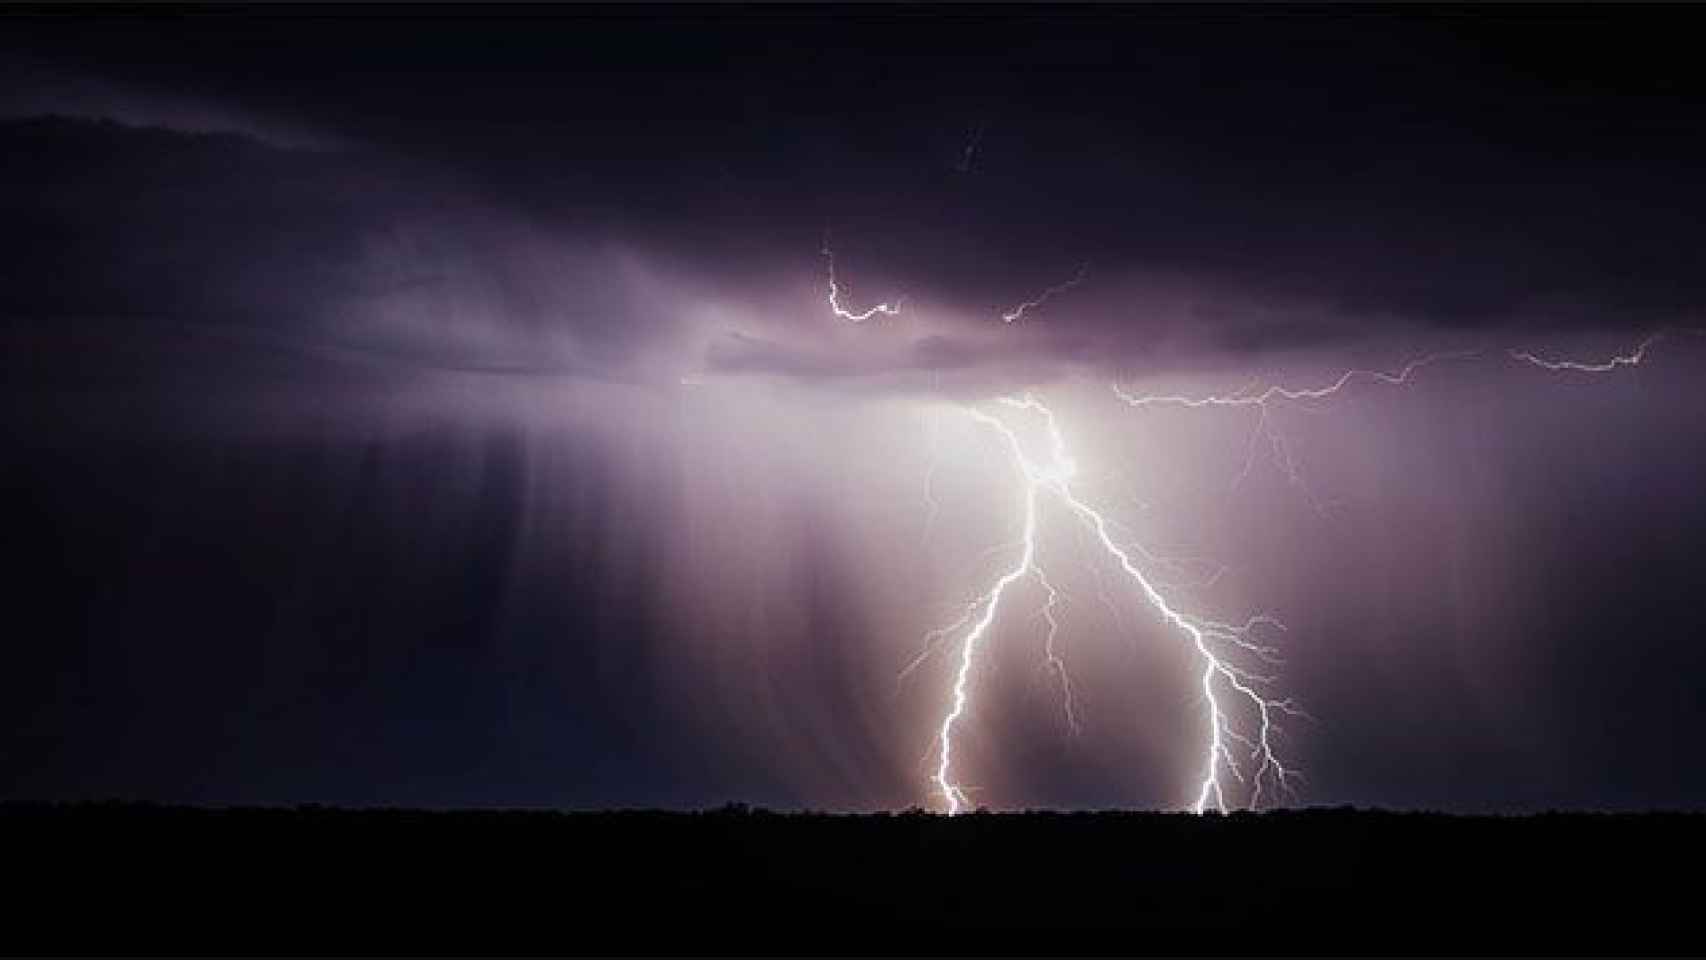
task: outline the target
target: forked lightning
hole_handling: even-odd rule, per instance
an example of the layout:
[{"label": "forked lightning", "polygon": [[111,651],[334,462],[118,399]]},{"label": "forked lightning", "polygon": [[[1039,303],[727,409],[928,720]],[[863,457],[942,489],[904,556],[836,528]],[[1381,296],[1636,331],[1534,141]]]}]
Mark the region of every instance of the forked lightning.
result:
[{"label": "forked lightning", "polygon": [[[1069,677],[1055,647],[1054,609],[1059,597],[1038,564],[1039,499],[1046,494],[1083,522],[1160,619],[1187,637],[1202,665],[1201,689],[1208,716],[1202,778],[1193,807],[1198,811],[1228,808],[1227,775],[1246,787],[1248,804],[1259,805],[1267,793],[1285,794],[1299,774],[1285,765],[1275,747],[1279,716],[1304,716],[1292,701],[1266,692],[1276,678],[1256,672],[1250,661],[1277,665],[1277,650],[1259,641],[1258,628],[1280,628],[1272,617],[1256,617],[1240,626],[1201,619],[1181,612],[1164,597],[1127,549],[1116,541],[1104,516],[1075,493],[1071,485],[1077,471],[1054,413],[1035,394],[999,398],[1003,406],[1041,416],[1050,445],[1044,458],[1031,458],[1015,430],[999,417],[972,408],[970,416],[999,433],[1009,451],[1021,482],[1024,524],[1019,558],[949,631],[970,624],[961,641],[950,706],[938,732],[938,763],[933,782],[953,815],[967,805],[966,790],[953,775],[954,733],[968,706],[970,674],[1009,587],[1031,574],[1038,578],[1049,598],[1040,612],[1050,625],[1044,653],[1060,680],[1069,724],[1078,726]],[[1240,731],[1232,704],[1241,704],[1254,720],[1254,729]]]},{"label": "forked lightning", "polygon": [[[1200,762],[1201,776],[1188,805],[1197,813],[1279,801],[1291,795],[1302,774],[1284,761],[1278,746],[1283,721],[1309,717],[1292,699],[1274,692],[1279,653],[1266,639],[1268,632],[1285,630],[1275,618],[1261,614],[1236,625],[1186,613],[1165,595],[1139,560],[1158,560],[1140,546],[1116,541],[1109,518],[1073,491],[1077,468],[1054,412],[1034,392],[996,398],[1000,408],[1039,417],[1049,444],[1041,456],[1032,456],[1011,424],[994,413],[973,407],[966,413],[1001,438],[1020,481],[1021,533],[1014,562],[950,624],[927,633],[922,651],[899,673],[905,679],[950,639],[959,637],[950,698],[936,732],[934,787],[952,816],[969,806],[968,788],[955,773],[955,735],[970,709],[973,674],[1011,588],[1027,579],[1035,580],[1046,598],[1035,615],[1045,623],[1044,661],[1059,687],[1067,727],[1076,734],[1081,725],[1072,679],[1058,645],[1060,594],[1040,563],[1039,530],[1043,501],[1053,502],[1081,523],[1158,619],[1185,639],[1200,665],[1199,682],[1206,729]],[[1230,394],[1140,394],[1113,383],[1113,392],[1130,408],[1169,407],[1192,410],[1248,408],[1258,413],[1246,460],[1233,485],[1248,476],[1261,441],[1266,440],[1275,466],[1321,508],[1304,483],[1301,469],[1269,416],[1273,406],[1284,403],[1306,406],[1331,400],[1358,383],[1398,387],[1410,384],[1421,370],[1436,364],[1483,359],[1484,349],[1427,354],[1392,371],[1349,368],[1321,387],[1295,388],[1254,383]],[[1525,350],[1506,350],[1509,359],[1553,372],[1602,374],[1643,363],[1652,347],[1670,331],[1662,330],[1641,340],[1632,351],[1597,362],[1549,359]],[[842,306],[833,253],[826,239],[822,252],[828,267],[828,303],[835,317],[858,323],[879,315],[897,316],[900,307],[885,302],[860,312]],[[1075,276],[1000,315],[1009,324],[1085,280],[1082,266]]]}]

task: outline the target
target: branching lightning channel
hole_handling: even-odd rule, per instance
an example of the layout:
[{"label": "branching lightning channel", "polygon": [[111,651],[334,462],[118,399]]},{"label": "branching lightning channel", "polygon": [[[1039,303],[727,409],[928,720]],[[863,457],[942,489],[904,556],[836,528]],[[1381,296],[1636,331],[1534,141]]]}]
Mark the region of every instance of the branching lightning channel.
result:
[{"label": "branching lightning channel", "polygon": [[1661,330],[1646,337],[1627,354],[1616,355],[1603,362],[1582,362],[1566,360],[1553,360],[1542,358],[1529,351],[1514,349],[1507,351],[1513,359],[1555,372],[1606,373],[1611,372],[1622,366],[1638,366],[1645,360],[1647,353],[1652,346],[1665,337],[1668,331]]},{"label": "branching lightning channel", "polygon": [[1114,383],[1113,389],[1126,403],[1134,407],[1167,405],[1194,408],[1217,406],[1230,407],[1263,407],[1275,400],[1302,402],[1325,400],[1337,394],[1354,382],[1362,380],[1397,386],[1407,384],[1421,368],[1447,361],[1476,359],[1483,354],[1483,350],[1466,350],[1429,354],[1408,363],[1395,372],[1360,369],[1347,370],[1326,386],[1311,388],[1288,388],[1273,384],[1258,392],[1251,392],[1257,384],[1253,383],[1231,394],[1194,397],[1182,395],[1133,395]]},{"label": "branching lightning channel", "polygon": [[[1041,416],[1050,442],[1047,458],[1039,461],[1029,458],[1016,432],[1003,420],[978,409],[969,410],[974,419],[998,432],[1010,450],[1023,484],[1023,534],[1019,559],[985,593],[969,604],[965,616],[941,632],[945,636],[964,629],[950,703],[938,731],[938,764],[933,780],[953,815],[966,805],[966,790],[953,776],[954,734],[968,707],[970,676],[1008,588],[1028,575],[1037,577],[1048,597],[1041,613],[1050,626],[1044,653],[1061,681],[1069,722],[1076,730],[1077,720],[1069,679],[1055,644],[1054,610],[1060,596],[1036,562],[1039,495],[1049,493],[1094,534],[1096,540],[1136,587],[1139,595],[1162,620],[1187,636],[1202,665],[1201,688],[1208,715],[1208,734],[1203,757],[1202,779],[1192,809],[1228,809],[1228,777],[1244,786],[1249,805],[1258,806],[1269,793],[1287,794],[1299,774],[1283,762],[1275,745],[1281,717],[1305,717],[1292,701],[1266,692],[1277,679],[1249,664],[1277,665],[1277,650],[1261,640],[1263,629],[1282,629],[1274,619],[1261,615],[1239,626],[1192,617],[1175,608],[1142,570],[1130,551],[1114,540],[1108,520],[1071,490],[1076,468],[1054,413],[1034,394],[1000,398],[1002,405]],[[1255,718],[1254,729],[1240,730],[1234,710],[1237,705]]]},{"label": "branching lightning channel", "polygon": [[[1039,504],[1046,493],[1080,521],[1079,536],[1098,545],[1132,584],[1138,597],[1163,623],[1185,637],[1200,666],[1198,681],[1207,716],[1200,777],[1188,806],[1199,813],[1242,805],[1254,808],[1290,795],[1301,774],[1285,762],[1278,747],[1285,720],[1309,718],[1290,697],[1275,693],[1280,655],[1268,639],[1285,626],[1264,614],[1237,625],[1184,613],[1162,590],[1177,589],[1146,572],[1146,567],[1177,566],[1179,562],[1115,539],[1116,522],[1081,498],[1071,486],[1077,470],[1054,412],[1032,393],[996,398],[1000,406],[1041,417],[1049,441],[1046,457],[1032,459],[1016,431],[1000,417],[976,408],[965,408],[972,420],[993,430],[1005,444],[1022,484],[1020,539],[988,550],[985,555],[1017,549],[1018,556],[985,591],[966,601],[953,621],[926,634],[920,651],[899,673],[901,681],[958,637],[951,694],[934,739],[936,765],[931,780],[951,816],[964,810],[970,799],[955,770],[955,736],[970,709],[973,673],[1011,588],[1030,578],[1046,597],[1034,616],[1044,622],[1043,660],[1060,689],[1065,723],[1075,735],[1081,728],[1076,692],[1059,644],[1061,592],[1045,572],[1039,559]],[[1400,387],[1411,384],[1421,370],[1441,363],[1482,360],[1489,351],[1473,349],[1426,354],[1392,371],[1351,368],[1319,387],[1288,387],[1257,380],[1226,394],[1137,393],[1113,382],[1113,394],[1132,408],[1167,407],[1194,410],[1246,408],[1257,413],[1244,462],[1232,481],[1234,488],[1248,476],[1264,445],[1275,467],[1323,513],[1271,412],[1282,403],[1308,411],[1341,395],[1355,384]],[[1555,373],[1606,374],[1644,364],[1654,346],[1672,332],[1706,335],[1702,328],[1663,328],[1639,341],[1630,351],[1599,361],[1553,359],[1523,348],[1502,351],[1507,360]],[[828,304],[835,317],[854,323],[901,313],[899,300],[856,311],[844,306],[828,231],[820,253],[826,262]],[[1009,325],[1085,281],[1088,267],[1082,264],[1074,275],[999,315]],[[933,441],[926,479],[926,540],[939,507],[934,493],[935,455]],[[1123,618],[1102,578],[1102,566],[1091,564],[1098,595],[1118,624]],[[961,168],[967,170],[983,132],[980,126],[965,147]],[[1206,582],[1217,580],[1226,568],[1217,566]]]},{"label": "branching lightning channel", "polygon": [[[1484,348],[1427,354],[1392,372],[1366,369],[1348,369],[1323,387],[1291,388],[1275,385],[1258,390],[1259,380],[1229,394],[1186,395],[1180,394],[1135,394],[1115,383],[1111,387],[1120,400],[1133,407],[1174,407],[1192,409],[1223,408],[1256,408],[1257,416],[1242,469],[1233,477],[1232,486],[1237,487],[1249,474],[1264,439],[1269,449],[1274,467],[1301,491],[1318,512],[1325,512],[1319,499],[1309,490],[1301,468],[1284,436],[1274,428],[1270,407],[1278,401],[1307,405],[1332,399],[1357,382],[1399,387],[1411,383],[1420,370],[1438,363],[1481,360],[1488,355]],[[1528,350],[1512,348],[1503,352],[1512,360],[1556,373],[1606,374],[1645,363],[1653,346],[1673,333],[1706,334],[1699,328],[1664,328],[1648,335],[1627,352],[1599,361],[1548,359]]]},{"label": "branching lightning channel", "polygon": [[1438,363],[1479,359],[1485,351],[1477,349],[1432,353],[1413,360],[1393,372],[1367,369],[1348,369],[1326,385],[1307,388],[1289,388],[1275,384],[1259,390],[1260,382],[1255,381],[1229,394],[1193,396],[1178,394],[1135,394],[1114,383],[1111,388],[1121,400],[1133,407],[1156,407],[1167,406],[1191,409],[1220,408],[1254,408],[1257,413],[1243,465],[1230,484],[1236,488],[1249,476],[1264,440],[1275,468],[1300,491],[1318,513],[1326,513],[1325,506],[1309,487],[1303,472],[1286,439],[1275,427],[1271,414],[1272,405],[1279,402],[1307,405],[1331,399],[1355,383],[1364,382],[1390,386],[1403,386],[1410,383],[1420,370]]},{"label": "branching lightning channel", "polygon": [[1036,298],[1022,302],[1001,315],[1003,321],[1010,324],[1022,319],[1028,311],[1040,308],[1046,301],[1083,283],[1088,273],[1088,264],[1081,264],[1072,278],[1061,283],[1045,288]]},{"label": "branching lightning channel", "polygon": [[1055,613],[1060,597],[1059,592],[1049,580],[1040,566],[1034,570],[1035,578],[1047,595],[1047,599],[1039,612],[1039,617],[1045,622],[1046,630],[1044,645],[1045,662],[1057,681],[1060,688],[1063,713],[1069,731],[1075,735],[1082,733],[1072,682],[1065,663],[1056,647],[1059,625]]},{"label": "branching lightning channel", "polygon": [[1022,475],[1027,478],[1023,498],[1023,529],[1021,553],[1018,563],[1001,576],[991,588],[973,604],[982,611],[961,639],[959,663],[954,678],[950,707],[941,721],[938,736],[938,765],[933,780],[947,803],[947,812],[951,815],[958,814],[968,801],[964,789],[952,780],[953,734],[967,707],[969,700],[968,685],[979,647],[994,621],[1003,596],[1008,587],[1032,571],[1036,553],[1036,541],[1038,485],[1030,480],[1031,470],[1017,436],[999,420],[977,410],[972,410],[974,418],[997,429],[1006,440]]},{"label": "branching lightning channel", "polygon": [[827,280],[827,302],[836,317],[856,323],[861,323],[875,316],[898,317],[901,305],[882,302],[862,311],[854,311],[844,307],[840,301],[840,289],[837,282],[834,253],[827,236],[820,251],[826,262]]},{"label": "branching lightning channel", "polygon": [[[974,407],[968,411],[973,420],[996,431],[1008,449],[1023,485],[1023,531],[1017,560],[987,591],[968,602],[958,620],[927,635],[924,649],[901,673],[905,677],[950,639],[960,637],[951,700],[937,733],[937,766],[932,780],[953,815],[967,804],[967,788],[956,779],[953,738],[969,707],[971,676],[1009,588],[1030,576],[1047,596],[1037,614],[1045,623],[1044,660],[1059,682],[1067,723],[1075,733],[1080,726],[1072,683],[1058,645],[1060,594],[1039,563],[1038,532],[1040,501],[1045,493],[1072,514],[1135,588],[1140,599],[1167,625],[1185,636],[1200,665],[1199,684],[1207,715],[1207,732],[1201,758],[1201,776],[1190,805],[1198,813],[1232,808],[1241,789],[1243,804],[1253,808],[1291,794],[1302,775],[1283,760],[1278,744],[1284,720],[1309,718],[1291,698],[1273,693],[1280,657],[1269,639],[1284,626],[1264,614],[1237,624],[1197,617],[1179,610],[1144,567],[1164,560],[1135,544],[1121,544],[1114,535],[1117,523],[1083,500],[1071,486],[1077,471],[1055,413],[1034,393],[998,398],[1000,406],[1040,416],[1048,439],[1047,456],[1033,460],[1015,430],[1001,418]],[[1259,413],[1240,480],[1247,472],[1265,438],[1278,468],[1300,487],[1303,479],[1288,446],[1269,420],[1270,406],[1281,402],[1309,406],[1332,399],[1359,382],[1389,386],[1407,386],[1421,369],[1444,362],[1477,360],[1487,355],[1485,349],[1431,353],[1392,371],[1349,369],[1321,387],[1295,388],[1254,383],[1227,395],[1135,394],[1114,383],[1113,391],[1132,407],[1253,408]],[[1662,330],[1646,337],[1628,352],[1599,361],[1549,359],[1527,350],[1505,350],[1509,359],[1555,373],[1605,374],[1645,363],[1652,347],[1672,331]]]}]

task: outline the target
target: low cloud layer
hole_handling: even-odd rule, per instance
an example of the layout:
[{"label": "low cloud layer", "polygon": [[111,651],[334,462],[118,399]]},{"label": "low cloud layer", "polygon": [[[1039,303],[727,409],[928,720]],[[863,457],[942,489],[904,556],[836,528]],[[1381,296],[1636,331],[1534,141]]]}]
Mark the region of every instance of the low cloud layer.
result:
[{"label": "low cloud layer", "polygon": [[[1069,264],[1015,266],[979,244],[937,251],[916,236],[930,224],[907,223],[835,240],[840,294],[850,304],[898,301],[900,312],[855,324],[837,317],[827,301],[827,259],[798,217],[786,216],[728,250],[715,243],[687,250],[665,222],[578,221],[523,207],[464,176],[370,151],[298,152],[227,134],[194,134],[51,116],[11,122],[0,132],[10,144],[6,186],[16,245],[8,261],[4,308],[14,318],[148,316],[140,323],[213,325],[440,369],[547,374],[665,384],[711,376],[778,376],[860,389],[1014,389],[1066,375],[1121,377],[1281,362],[1297,353],[1354,355],[1374,344],[1391,356],[1469,342],[1497,347],[1594,327],[1629,336],[1694,316],[1681,302],[1638,304],[1614,294],[1595,299],[1592,287],[1524,289],[1520,272],[1499,280],[1503,293],[1471,316],[1432,301],[1413,287],[1432,265],[1398,261],[1383,275],[1322,251],[1307,284],[1236,265],[1153,268],[1142,259],[1092,262],[1079,282],[1009,324],[1001,315],[1075,274]],[[1446,264],[1427,278],[1437,291],[1478,290],[1487,265]],[[1681,283],[1655,264],[1655,285]]]}]

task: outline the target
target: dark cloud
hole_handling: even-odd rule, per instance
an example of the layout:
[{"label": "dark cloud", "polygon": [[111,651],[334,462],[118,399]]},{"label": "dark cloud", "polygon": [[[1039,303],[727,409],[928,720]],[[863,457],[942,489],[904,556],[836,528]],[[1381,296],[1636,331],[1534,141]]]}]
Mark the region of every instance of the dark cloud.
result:
[{"label": "dark cloud", "polygon": [[[1095,292],[1131,275],[1180,277],[1209,301],[1227,291],[1260,302],[1298,302],[1365,329],[1401,321],[1467,331],[1547,319],[1637,330],[1698,305],[1706,270],[1691,235],[1706,206],[1695,171],[1706,159],[1706,137],[1688,106],[1706,87],[1660,16],[1640,22],[1606,15],[1288,17],[1117,11],[1062,15],[1025,9],[976,15],[879,12],[858,16],[676,10],[463,22],[356,17],[334,36],[313,19],[152,24],[138,20],[21,22],[16,45],[57,76],[98,77],[101,88],[199,96],[232,112],[283,113],[366,145],[337,185],[296,157],[301,197],[280,192],[279,167],[221,170],[241,204],[229,219],[299,222],[290,246],[347,263],[349,237],[475,197],[537,226],[553,243],[619,236],[641,255],[762,286],[806,271],[825,226],[848,251],[859,288],[906,291],[972,316],[1001,311],[1094,261],[1097,273],[1075,299],[1056,304],[1048,320],[1109,345],[1138,320]],[[518,238],[486,233],[460,251],[503,288],[505,317],[537,316],[539,279],[504,276]],[[589,323],[603,339],[669,335],[632,304],[598,304],[548,322]],[[194,167],[89,203],[170,219],[153,195],[203,187],[209,171]],[[1313,346],[1321,333],[1296,320],[1247,332],[1229,317],[1226,349]],[[221,262],[222,235],[181,257],[205,265],[208,284],[255,288],[250,250]],[[163,265],[148,261],[114,282],[120,299]],[[194,56],[101,57],[146,42]],[[969,128],[983,129],[974,170],[956,169]],[[297,276],[285,293],[319,293],[334,278]],[[1650,54],[1609,71],[1605,51],[1638,48]],[[575,298],[598,297],[603,284],[572,284]],[[423,180],[422,166],[453,174]],[[467,222],[442,233],[469,238]],[[58,228],[88,235],[87,221]]]},{"label": "dark cloud", "polygon": [[189,133],[234,133],[278,147],[300,150],[331,150],[348,146],[303,125],[271,118],[240,106],[222,103],[194,92],[176,92],[150,89],[146,83],[117,82],[87,71],[65,70],[34,56],[16,55],[0,60],[0,119],[14,119],[53,115],[112,121],[130,126],[163,129]]}]

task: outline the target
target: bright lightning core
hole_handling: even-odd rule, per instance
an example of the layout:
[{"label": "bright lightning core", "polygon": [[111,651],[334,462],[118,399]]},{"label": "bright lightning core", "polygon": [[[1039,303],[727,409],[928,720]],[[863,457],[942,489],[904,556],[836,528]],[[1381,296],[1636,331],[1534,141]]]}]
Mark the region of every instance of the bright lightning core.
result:
[{"label": "bright lightning core", "polygon": [[[967,603],[958,619],[927,634],[923,649],[899,674],[903,680],[942,646],[958,640],[950,699],[936,731],[933,783],[949,814],[959,813],[970,801],[955,769],[955,738],[971,704],[973,672],[1016,583],[1034,579],[1046,598],[1035,616],[1047,625],[1043,659],[1058,687],[1068,728],[1075,734],[1082,729],[1069,666],[1057,644],[1062,595],[1047,574],[1038,539],[1046,503],[1089,533],[1098,552],[1088,560],[1114,561],[1129,588],[1161,623],[1185,643],[1197,659],[1205,732],[1200,754],[1201,775],[1190,805],[1198,813],[1241,803],[1253,808],[1288,797],[1302,775],[1286,763],[1277,747],[1284,721],[1308,717],[1290,698],[1276,692],[1278,653],[1266,638],[1284,627],[1272,617],[1259,614],[1238,625],[1184,612],[1143,566],[1158,559],[1139,545],[1118,540],[1106,515],[1073,489],[1077,467],[1055,414],[1034,392],[997,398],[998,411],[965,407],[969,419],[999,436],[1017,477],[1022,531],[1013,561],[988,588]],[[1236,487],[1250,472],[1262,445],[1269,448],[1274,465],[1320,513],[1326,511],[1305,482],[1302,469],[1270,414],[1280,404],[1308,411],[1357,387],[1406,388],[1432,365],[1487,360],[1490,351],[1485,348],[1428,354],[1391,371],[1348,369],[1322,385],[1297,388],[1254,383],[1234,393],[1217,395],[1135,394],[1114,383],[1113,391],[1128,407],[1209,410],[1247,409],[1257,415],[1243,466],[1231,482]],[[1521,348],[1503,351],[1506,359],[1556,373],[1604,374],[1641,364],[1664,330],[1641,341],[1632,351],[1598,362],[1548,359]],[[858,312],[842,304],[833,255],[826,236],[827,302],[836,318],[859,323],[876,316],[898,316],[899,306],[882,303]],[[1009,325],[1085,281],[1085,267],[1073,276],[1000,315]],[[1026,416],[1043,426],[1047,441],[1040,451],[1028,449],[1009,418]],[[938,505],[926,479],[932,520]],[[1115,606],[1104,589],[1103,603]]]},{"label": "bright lightning core", "polygon": [[[1044,503],[1050,503],[1090,532],[1104,559],[1113,559],[1129,586],[1159,621],[1186,642],[1197,658],[1205,734],[1192,809],[1225,811],[1236,802],[1231,784],[1240,785],[1243,803],[1253,808],[1288,797],[1301,774],[1286,764],[1277,748],[1283,721],[1308,717],[1290,698],[1274,692],[1279,654],[1263,637],[1284,626],[1263,614],[1236,625],[1185,613],[1158,586],[1143,564],[1157,559],[1138,545],[1119,542],[1105,513],[1083,499],[1072,486],[1078,470],[1057,417],[1038,395],[1028,393],[997,399],[1004,411],[966,410],[971,419],[1000,437],[1018,478],[1023,522],[1016,561],[983,593],[971,600],[959,620],[928,635],[924,651],[901,674],[909,673],[943,641],[959,636],[958,658],[949,706],[939,725],[934,785],[952,815],[967,806],[967,791],[954,772],[954,737],[969,707],[971,675],[1011,587],[1028,577],[1036,580],[1047,597],[1038,614],[1048,625],[1043,656],[1058,682],[1068,726],[1076,733],[1080,728],[1068,666],[1056,645],[1061,595],[1047,575],[1038,541]],[[1358,383],[1388,388],[1409,387],[1422,370],[1435,364],[1486,360],[1490,352],[1478,349],[1425,355],[1391,372],[1350,369],[1322,386],[1248,388],[1224,396],[1136,395],[1115,385],[1114,393],[1130,407],[1171,407],[1189,409],[1252,408],[1259,416],[1241,477],[1249,472],[1258,438],[1267,437],[1277,469],[1302,488],[1300,469],[1269,417],[1270,405],[1283,403],[1306,406],[1327,402]],[[1556,373],[1604,374],[1639,365],[1666,330],[1643,339],[1633,350],[1602,361],[1554,360],[1523,350],[1505,350],[1508,359]],[[1040,451],[1028,449],[1009,418],[1029,415],[1043,427],[1047,442]]]},{"label": "bright lightning core", "polygon": [[[1040,418],[1049,442],[1039,458],[1028,452],[1017,431],[1002,417],[972,407],[969,416],[1001,437],[1019,481],[1022,530],[1016,561],[982,594],[973,600],[960,620],[927,638],[926,657],[932,643],[957,633],[960,637],[950,703],[937,733],[937,766],[932,779],[950,814],[959,813],[968,803],[966,790],[954,773],[954,736],[969,706],[972,672],[1011,587],[1028,576],[1036,579],[1048,597],[1039,613],[1049,624],[1044,654],[1059,683],[1068,724],[1076,731],[1078,724],[1069,671],[1057,648],[1054,613],[1061,597],[1045,573],[1039,549],[1039,525],[1045,499],[1091,532],[1106,558],[1113,559],[1134,590],[1163,625],[1178,632],[1192,648],[1201,666],[1200,682],[1206,727],[1201,779],[1192,804],[1195,811],[1229,808],[1229,779],[1242,785],[1250,807],[1287,793],[1300,775],[1283,762],[1276,748],[1280,718],[1304,716],[1289,699],[1269,693],[1277,678],[1260,671],[1278,664],[1277,651],[1260,640],[1262,630],[1282,628],[1270,617],[1258,616],[1238,626],[1184,614],[1166,598],[1136,560],[1136,548],[1118,543],[1105,516],[1072,489],[1077,467],[1054,413],[1035,395],[1027,394],[998,401],[1007,410]],[[1240,728],[1233,704],[1241,704],[1255,721]]]}]

